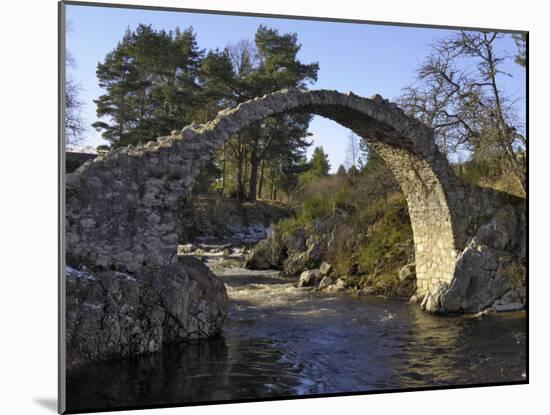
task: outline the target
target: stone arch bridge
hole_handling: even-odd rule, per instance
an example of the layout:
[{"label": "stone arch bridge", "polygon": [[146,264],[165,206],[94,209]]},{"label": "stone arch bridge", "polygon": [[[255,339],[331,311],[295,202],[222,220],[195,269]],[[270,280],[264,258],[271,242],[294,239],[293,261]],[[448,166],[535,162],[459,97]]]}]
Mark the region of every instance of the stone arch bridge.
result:
[{"label": "stone arch bridge", "polygon": [[[499,229],[495,214],[506,206],[515,224],[519,222],[516,208],[508,207],[519,203],[508,195],[463,184],[455,176],[447,160],[435,144],[433,131],[378,95],[371,99],[327,90],[283,90],[241,104],[234,108],[221,111],[214,120],[204,125],[187,126],[177,135],[162,137],[145,145],[118,149],[85,164],[66,178],[66,241],[68,262],[133,272],[142,267],[153,267],[177,262],[178,239],[176,231],[177,212],[181,201],[188,195],[201,168],[230,136],[254,122],[279,113],[297,111],[317,114],[330,119],[350,129],[371,144],[391,168],[407,199],[414,235],[418,296],[424,299],[423,308],[436,312],[473,310],[503,294],[490,284],[499,285],[506,276],[500,268],[494,250],[504,250],[512,256],[518,248],[517,227],[509,232],[499,246],[493,246]],[[483,282],[477,275],[482,269],[486,274]]]}]

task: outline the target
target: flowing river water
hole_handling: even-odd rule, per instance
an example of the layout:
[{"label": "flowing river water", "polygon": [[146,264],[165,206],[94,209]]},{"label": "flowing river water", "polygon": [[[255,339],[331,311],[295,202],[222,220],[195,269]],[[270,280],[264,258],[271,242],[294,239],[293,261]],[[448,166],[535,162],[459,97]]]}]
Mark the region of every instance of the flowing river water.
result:
[{"label": "flowing river water", "polygon": [[428,315],[415,306],[399,300],[373,297],[357,297],[344,293],[327,293],[296,288],[294,279],[285,278],[272,271],[252,271],[233,266],[221,266],[222,262],[214,256],[206,262],[226,285],[229,297],[229,313],[222,335],[218,338],[179,348],[170,348],[161,353],[138,358],[98,363],[69,374],[67,380],[68,409],[73,410],[180,404],[214,401],[239,400],[319,394],[524,381],[526,368],[526,320],[524,312],[492,314],[483,317],[461,316],[440,317]]}]

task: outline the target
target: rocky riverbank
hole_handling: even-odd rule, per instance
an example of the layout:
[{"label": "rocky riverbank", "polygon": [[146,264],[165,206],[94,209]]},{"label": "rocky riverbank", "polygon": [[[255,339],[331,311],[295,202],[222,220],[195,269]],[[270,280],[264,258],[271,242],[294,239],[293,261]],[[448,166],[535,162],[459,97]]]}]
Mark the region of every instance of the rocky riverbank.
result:
[{"label": "rocky riverbank", "polygon": [[[348,212],[343,209],[334,209],[333,213],[324,220],[315,222],[309,226],[272,226],[272,233],[247,251],[244,266],[249,269],[263,270],[272,269],[280,270],[287,276],[298,277],[299,286],[312,286],[320,290],[338,291],[348,290],[356,293],[409,299],[416,291],[416,280],[414,258],[414,248],[412,239],[408,238],[410,225],[391,221],[399,236],[390,244],[380,239],[387,237],[381,224],[387,217],[372,225],[373,231],[367,235],[356,232],[349,220]],[[365,250],[369,243],[376,246],[376,250]]]},{"label": "rocky riverbank", "polygon": [[[397,277],[389,283],[385,281],[376,281],[370,284],[358,285],[357,278],[338,274],[333,266],[325,261],[321,261],[318,267],[302,271],[297,274],[289,274],[288,270],[276,269],[272,266],[250,267],[250,261],[258,260],[258,247],[265,247],[266,241],[261,241],[256,247],[246,247],[226,242],[218,244],[188,244],[179,246],[180,255],[195,257],[207,264],[215,272],[225,272],[232,269],[239,269],[246,266],[250,269],[261,271],[273,270],[279,272],[281,276],[293,282],[296,287],[301,289],[331,293],[340,293],[353,296],[368,296],[400,299],[418,305],[423,300],[415,294],[416,285],[415,264],[410,263],[400,268]],[[495,312],[509,312],[525,310],[527,295],[525,285],[514,286],[510,285],[504,287],[498,299],[487,304],[481,312],[472,312],[468,314],[479,317]],[[267,260],[255,264],[271,263]]]},{"label": "rocky riverbank", "polygon": [[[452,312],[459,310],[466,313],[516,311],[525,309],[527,300],[526,290],[525,253],[523,247],[524,235],[516,229],[523,229],[521,218],[516,220],[516,213],[511,206],[501,208],[486,224],[480,226],[475,236],[457,259],[456,272],[458,276],[451,286],[442,283],[440,292],[436,290],[424,296],[417,295],[416,266],[414,260],[414,246],[411,238],[403,242],[387,243],[388,238],[383,240],[386,245],[380,242],[380,230],[385,217],[372,225],[373,231],[366,237],[353,231],[343,215],[336,212],[327,220],[305,227],[284,228],[274,225],[272,234],[247,251],[244,264],[246,268],[262,270],[273,269],[281,270],[285,276],[296,276],[298,287],[312,287],[330,292],[347,291],[360,295],[373,295],[406,299],[413,303],[418,303],[425,311],[440,310],[443,303]],[[371,265],[368,273],[360,261],[363,252],[380,252],[379,258],[369,259]],[[343,270],[335,265],[347,262],[349,266]],[[347,251],[340,249],[344,240]],[[387,221],[395,226],[395,221]],[[371,249],[371,245],[375,245],[377,249]],[[471,264],[477,264],[474,270]]]},{"label": "rocky riverbank", "polygon": [[[292,275],[287,272],[269,267],[253,268],[253,270],[260,271],[270,270],[275,271],[290,281],[294,281],[294,285],[298,288],[309,289],[316,291],[335,292],[344,292],[355,295],[369,295],[386,297],[382,288],[378,289],[371,287],[361,289],[356,287],[348,278],[337,275],[333,268],[329,263],[322,261],[318,268],[307,269],[296,275]],[[180,256],[196,258],[205,263],[214,271],[243,268],[248,264],[251,257],[257,254],[256,247],[239,246],[226,241],[218,244],[185,244],[179,246],[178,251]],[[414,278],[414,267],[412,272],[402,273],[402,283],[411,283]],[[403,267],[408,271],[412,267]]]},{"label": "rocky riverbank", "polygon": [[177,264],[141,269],[132,274],[113,271],[94,271],[82,266],[78,269],[67,266],[66,271],[66,326],[67,368],[72,369],[95,361],[146,354],[161,351],[165,345],[215,337],[220,332],[227,313],[227,295],[225,286],[201,261],[190,257],[180,257]]}]

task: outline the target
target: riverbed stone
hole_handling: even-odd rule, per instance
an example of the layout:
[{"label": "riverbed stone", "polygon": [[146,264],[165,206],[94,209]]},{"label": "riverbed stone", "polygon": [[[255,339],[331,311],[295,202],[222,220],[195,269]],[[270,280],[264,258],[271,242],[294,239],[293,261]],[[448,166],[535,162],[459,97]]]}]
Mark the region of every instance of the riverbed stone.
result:
[{"label": "riverbed stone", "polygon": [[[320,281],[318,289],[321,290],[322,290],[333,284],[333,282],[332,278],[328,276],[324,276]],[[322,276],[322,273],[321,274]]]},{"label": "riverbed stone", "polygon": [[417,294],[413,294],[409,299],[409,303],[412,304],[421,304],[423,300],[423,297]]},{"label": "riverbed stone", "polygon": [[347,287],[347,283],[345,278],[340,278],[336,280],[336,286],[341,288],[345,288]]},{"label": "riverbed stone", "polygon": [[344,292],[345,290],[345,288],[336,284],[331,284],[324,290],[329,293],[333,293]]},{"label": "riverbed stone", "polygon": [[377,294],[377,289],[373,287],[366,287],[356,291],[356,294],[360,296],[372,296]]},{"label": "riverbed stone", "polygon": [[313,269],[315,270],[308,270],[301,273],[298,283],[298,287],[306,287],[317,286],[321,278],[321,274],[319,270],[317,269]]}]

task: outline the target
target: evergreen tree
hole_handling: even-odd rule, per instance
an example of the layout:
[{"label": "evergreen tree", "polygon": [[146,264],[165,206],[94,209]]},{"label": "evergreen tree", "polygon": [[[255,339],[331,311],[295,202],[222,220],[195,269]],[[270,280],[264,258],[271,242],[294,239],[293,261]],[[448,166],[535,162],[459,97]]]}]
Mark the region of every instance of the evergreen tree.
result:
[{"label": "evergreen tree", "polygon": [[[296,87],[304,88],[308,83],[317,80],[318,63],[302,64],[297,57],[300,47],[296,34],[281,34],[276,30],[260,25],[252,42],[245,41],[206,53],[199,49],[192,28],[167,32],[154,30],[151,26],[141,24],[133,31],[128,29],[119,43],[97,66],[97,75],[101,86],[106,92],[96,100],[98,120],[93,125],[113,147],[145,142],[179,129],[192,122],[206,122],[214,118],[220,110],[283,88]],[[278,188],[288,195],[296,186],[300,175],[308,166],[304,162],[309,136],[308,130],[311,114],[280,114],[252,124],[229,139],[219,151],[195,191],[209,191],[212,185],[221,186],[221,193],[231,193],[241,200],[247,197],[251,200],[266,194],[275,199]]]},{"label": "evergreen tree", "polygon": [[320,177],[323,176],[328,176],[331,167],[328,159],[328,155],[324,151],[323,146],[317,146],[314,150],[310,163],[310,167],[309,171],[313,172],[316,175]]},{"label": "evergreen tree", "polygon": [[527,43],[527,34],[523,33],[524,34],[513,34],[512,36],[516,44],[518,50],[515,56],[515,62],[521,66],[526,67],[527,61],[526,51]]},{"label": "evergreen tree", "polygon": [[97,73],[99,84],[107,92],[96,100],[98,117],[107,119],[92,124],[96,129],[102,132],[102,136],[116,147],[152,140],[161,135],[167,135],[173,129],[178,129],[192,120],[197,102],[198,85],[197,75],[203,52],[198,49],[194,33],[191,27],[183,32],[178,29],[174,32],[156,31],[149,25],[140,24],[135,31],[127,30],[123,38],[114,50],[107,54],[104,61],[98,64]]},{"label": "evergreen tree", "polygon": [[341,164],[338,169],[336,173],[336,176],[343,177],[347,177],[347,173],[345,167]]},{"label": "evergreen tree", "polygon": [[[309,81],[317,81],[318,63],[304,64],[298,60],[297,54],[302,46],[298,43],[296,34],[281,34],[276,30],[261,25],[258,29],[255,36],[255,44],[260,64],[256,70],[249,73],[247,80],[250,86],[250,97],[259,96],[285,88],[296,87],[305,87]],[[251,200],[256,199],[258,179],[258,173],[261,163],[268,158],[280,154],[280,147],[286,147],[285,154],[292,159],[302,158],[308,145],[307,139],[309,123],[312,116],[305,114],[298,114],[294,115],[284,114],[269,119],[258,125],[252,126],[253,130],[249,144],[250,152],[250,174],[248,195]]]},{"label": "evergreen tree", "polygon": [[374,148],[365,141],[366,154],[367,153],[365,166],[363,170],[366,174],[386,169],[386,165],[384,159],[378,154]]},{"label": "evergreen tree", "polygon": [[[294,87],[305,87],[308,82],[316,80],[318,67],[316,63],[305,65],[296,58],[300,48],[296,34],[281,34],[275,30],[260,25],[255,36],[254,43],[242,41],[223,50],[209,53],[203,62],[200,74],[207,119],[212,118],[218,110],[283,88]],[[305,155],[305,151],[309,145],[307,140],[309,123],[311,119],[310,114],[281,114],[255,123],[238,133],[227,142],[221,154],[221,165],[232,165],[237,198],[254,200],[263,193],[265,181],[269,181],[272,188],[270,195],[274,194],[276,186],[292,188],[288,183],[293,181],[284,179],[284,174]],[[222,167],[224,184],[228,172]]]},{"label": "evergreen tree", "polygon": [[319,146],[314,149],[311,160],[309,161],[307,170],[301,175],[300,180],[301,184],[306,184],[311,182],[316,179],[328,176],[331,168],[328,158],[328,156],[324,151],[322,146]]},{"label": "evergreen tree", "polygon": [[200,102],[201,110],[197,111],[197,115],[200,120],[205,122],[215,117],[218,111],[224,108],[235,105],[237,101],[236,92],[237,75],[234,70],[227,48],[222,51],[217,49],[207,53],[201,64],[199,72],[200,86],[201,89],[199,98]]}]

